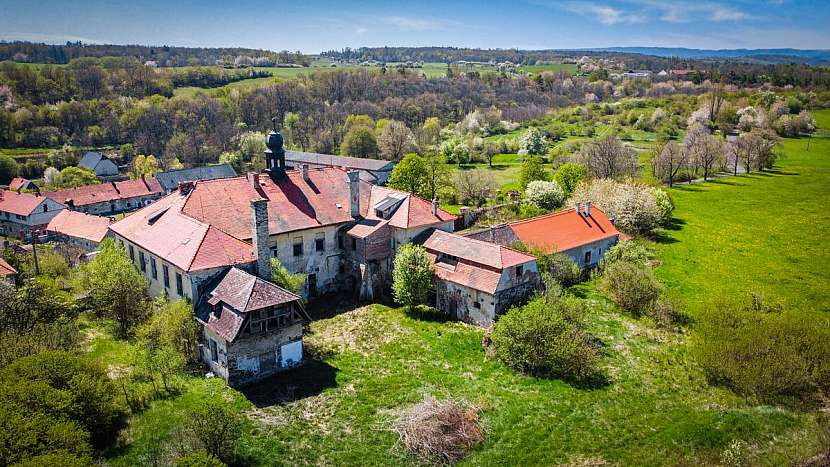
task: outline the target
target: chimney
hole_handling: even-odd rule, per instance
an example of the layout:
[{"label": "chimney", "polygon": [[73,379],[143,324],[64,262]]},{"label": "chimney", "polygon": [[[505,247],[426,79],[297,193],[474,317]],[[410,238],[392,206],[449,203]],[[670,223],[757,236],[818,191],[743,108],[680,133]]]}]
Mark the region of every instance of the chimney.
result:
[{"label": "chimney", "polygon": [[259,183],[259,176],[261,176],[257,173],[249,172],[245,175],[248,181],[250,186],[255,189],[258,189]]},{"label": "chimney", "polygon": [[492,243],[496,243],[496,227],[495,225],[491,225],[489,230],[490,234],[490,240]]},{"label": "chimney", "polygon": [[359,204],[360,200],[360,194],[359,171],[355,170],[347,171],[349,187],[349,204],[351,217],[360,217],[360,208]]},{"label": "chimney", "polygon": [[183,182],[179,182],[178,189],[181,195],[187,195],[191,191],[194,186],[194,182],[192,181],[181,181]]},{"label": "chimney", "polygon": [[585,207],[584,209],[586,218],[589,218],[591,214],[591,205],[592,203],[590,201],[585,203]]},{"label": "chimney", "polygon": [[70,198],[69,198],[65,200],[64,204],[71,210],[73,210],[75,206],[74,205],[74,200]]},{"label": "chimney", "polygon": [[575,211],[578,215],[582,214],[580,213],[581,203],[577,202],[575,205]]},{"label": "chimney", "polygon": [[265,280],[271,280],[270,254],[270,250],[268,242],[269,238],[267,204],[267,200],[262,198],[251,200],[251,214],[252,224],[251,228],[252,242],[256,259],[256,275]]},{"label": "chimney", "polygon": [[437,216],[438,212],[438,207],[439,203],[437,198],[433,198],[432,202],[432,206],[431,211],[433,216]]},{"label": "chimney", "polygon": [[307,163],[303,163],[301,166],[302,175],[303,179],[307,182],[309,182],[309,166]]}]

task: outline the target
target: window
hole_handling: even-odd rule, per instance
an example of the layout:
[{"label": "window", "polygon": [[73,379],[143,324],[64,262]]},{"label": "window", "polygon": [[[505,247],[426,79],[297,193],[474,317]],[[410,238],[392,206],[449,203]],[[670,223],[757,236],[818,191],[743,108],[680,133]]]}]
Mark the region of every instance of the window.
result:
[{"label": "window", "polygon": [[44,213],[48,211],[48,206],[49,205],[45,204],[43,206],[43,211]]},{"label": "window", "polygon": [[278,250],[275,246],[275,248],[271,248],[271,253],[274,258],[278,257]]},{"label": "window", "polygon": [[584,263],[586,264],[590,264],[592,255],[590,250],[588,251],[586,251],[584,257]]},{"label": "window", "polygon": [[210,348],[211,360],[213,362],[218,362],[218,347],[216,341],[212,339],[210,339],[210,345],[209,343]]},{"label": "window", "polygon": [[139,260],[140,264],[139,264],[141,272],[146,272],[145,256],[143,252],[141,250],[139,253]]},{"label": "window", "polygon": [[151,271],[152,279],[157,280],[158,276],[157,265],[156,261],[154,257],[150,257]]},{"label": "window", "polygon": [[315,247],[316,251],[320,252],[325,251],[325,233],[317,233],[315,239]]},{"label": "window", "polygon": [[343,239],[343,235],[341,234],[337,236],[338,248],[342,250],[344,247]]},{"label": "window", "polygon": [[478,302],[474,302],[473,304],[474,308],[479,309],[481,308],[481,304]]},{"label": "window", "polygon": [[303,254],[303,237],[295,237],[293,240],[293,256],[302,256]]},{"label": "window", "polygon": [[129,245],[129,255],[132,262],[136,262],[135,261],[134,247],[131,245]]},{"label": "window", "polygon": [[523,265],[518,265],[516,268],[516,275],[517,277],[521,277],[523,274]]},{"label": "window", "polygon": [[354,251],[356,251],[357,247],[357,242],[356,238],[352,237],[351,240],[351,249]]},{"label": "window", "polygon": [[163,271],[163,280],[165,288],[169,288],[169,269],[167,265],[163,265],[162,267]]},{"label": "window", "polygon": [[180,296],[184,295],[183,294],[183,289],[182,278],[181,274],[177,272],[175,276],[176,276],[176,286],[177,294]]}]

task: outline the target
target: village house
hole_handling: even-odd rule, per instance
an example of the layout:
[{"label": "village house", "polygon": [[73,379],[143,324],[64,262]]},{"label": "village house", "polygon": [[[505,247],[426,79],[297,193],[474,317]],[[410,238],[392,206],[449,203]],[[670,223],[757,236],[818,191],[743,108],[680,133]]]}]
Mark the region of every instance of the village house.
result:
[{"label": "village house", "polygon": [[110,218],[97,216],[65,209],[59,212],[47,225],[46,232],[52,240],[79,247],[87,252],[97,251],[101,241],[107,236],[109,225],[113,222]]},{"label": "village house", "polygon": [[4,190],[0,192],[0,235],[25,239],[29,239],[32,231],[42,231],[52,218],[65,208],[63,204],[38,193],[31,193]]},{"label": "village house", "polygon": [[591,268],[597,265],[607,250],[619,241],[621,235],[612,222],[600,209],[591,206],[590,202],[565,210],[497,226],[467,235],[468,237],[507,246],[520,242],[532,249],[538,250],[545,254],[560,253],[564,254],[582,268]]},{"label": "village house", "polygon": [[103,179],[119,177],[119,170],[117,165],[108,157],[102,153],[89,151],[84,154],[78,163],[78,167],[86,169],[94,172],[96,176]]},{"label": "village house", "polygon": [[7,190],[20,192],[23,191],[35,191],[39,188],[30,180],[20,177],[16,177],[11,180]]},{"label": "village house", "polygon": [[541,281],[535,257],[504,246],[438,230],[434,230],[426,239],[423,244],[433,264],[436,278],[435,289],[435,307],[455,319],[485,327],[493,323],[499,315],[514,305],[522,303],[538,288]]},{"label": "village house", "polygon": [[157,173],[155,177],[161,186],[165,195],[177,189],[180,183],[204,180],[212,180],[222,178],[236,177],[237,173],[230,164],[217,164],[183,169],[171,170]]},{"label": "village house", "polygon": [[223,378],[233,387],[250,383],[298,365],[303,361],[303,325],[310,320],[302,305],[300,297],[266,280],[234,267],[229,270],[209,294],[209,299],[197,311],[197,319],[203,326],[203,346],[202,357],[213,373]]},{"label": "village house", "polygon": [[357,170],[360,174],[360,179],[366,182],[378,185],[383,185],[387,182],[396,163],[392,161],[323,154],[288,150],[285,155],[286,169],[300,169],[304,164],[311,168],[338,167],[347,170]]},{"label": "village house", "polygon": [[58,202],[65,204],[69,209],[90,214],[103,215],[111,215],[135,210],[150,204],[162,196],[163,190],[155,177],[137,179],[103,183],[69,188],[53,192],[46,192],[44,195]]}]

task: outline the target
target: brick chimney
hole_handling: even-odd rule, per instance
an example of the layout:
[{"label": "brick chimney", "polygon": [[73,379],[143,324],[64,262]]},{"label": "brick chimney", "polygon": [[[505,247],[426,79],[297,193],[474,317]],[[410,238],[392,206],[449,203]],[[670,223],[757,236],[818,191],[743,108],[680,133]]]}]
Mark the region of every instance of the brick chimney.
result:
[{"label": "brick chimney", "polygon": [[183,182],[179,182],[178,189],[181,195],[187,195],[192,190],[194,186],[194,182],[192,181],[181,181]]},{"label": "brick chimney", "polygon": [[355,170],[347,171],[349,187],[349,207],[351,216],[356,218],[360,216],[360,208],[359,204],[360,200],[360,192],[359,171]]},{"label": "brick chimney", "polygon": [[251,228],[252,242],[256,259],[256,275],[265,280],[271,280],[270,254],[270,250],[268,242],[269,238],[268,223],[267,200],[260,198],[251,201],[251,215],[252,223]]}]

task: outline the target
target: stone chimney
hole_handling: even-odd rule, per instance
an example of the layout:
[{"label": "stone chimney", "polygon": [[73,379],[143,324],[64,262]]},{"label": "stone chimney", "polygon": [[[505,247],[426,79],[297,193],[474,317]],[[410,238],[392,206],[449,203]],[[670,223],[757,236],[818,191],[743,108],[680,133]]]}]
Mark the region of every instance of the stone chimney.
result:
[{"label": "stone chimney", "polygon": [[490,242],[495,243],[496,241],[496,229],[497,229],[496,225],[491,225],[489,229],[490,238]]},{"label": "stone chimney", "polygon": [[591,203],[590,201],[585,203],[585,217],[588,218],[590,217],[591,213]]},{"label": "stone chimney", "polygon": [[580,208],[581,210],[581,203],[577,202],[575,205],[575,212],[579,215],[581,215]]},{"label": "stone chimney", "polygon": [[306,162],[301,165],[301,170],[303,179],[307,182],[309,182],[310,181],[309,176],[309,166]]},{"label": "stone chimney", "polygon": [[360,208],[359,204],[360,200],[360,192],[359,171],[355,170],[347,171],[349,187],[349,207],[351,216],[356,218],[360,216]]},{"label": "stone chimney", "polygon": [[265,280],[271,280],[270,254],[270,250],[268,242],[269,238],[268,223],[267,200],[260,198],[251,201],[251,212],[252,224],[251,228],[252,242],[256,259],[256,275]]},{"label": "stone chimney", "polygon": [[437,216],[438,212],[438,207],[439,203],[437,198],[433,198],[432,203],[431,212],[433,216]]}]

